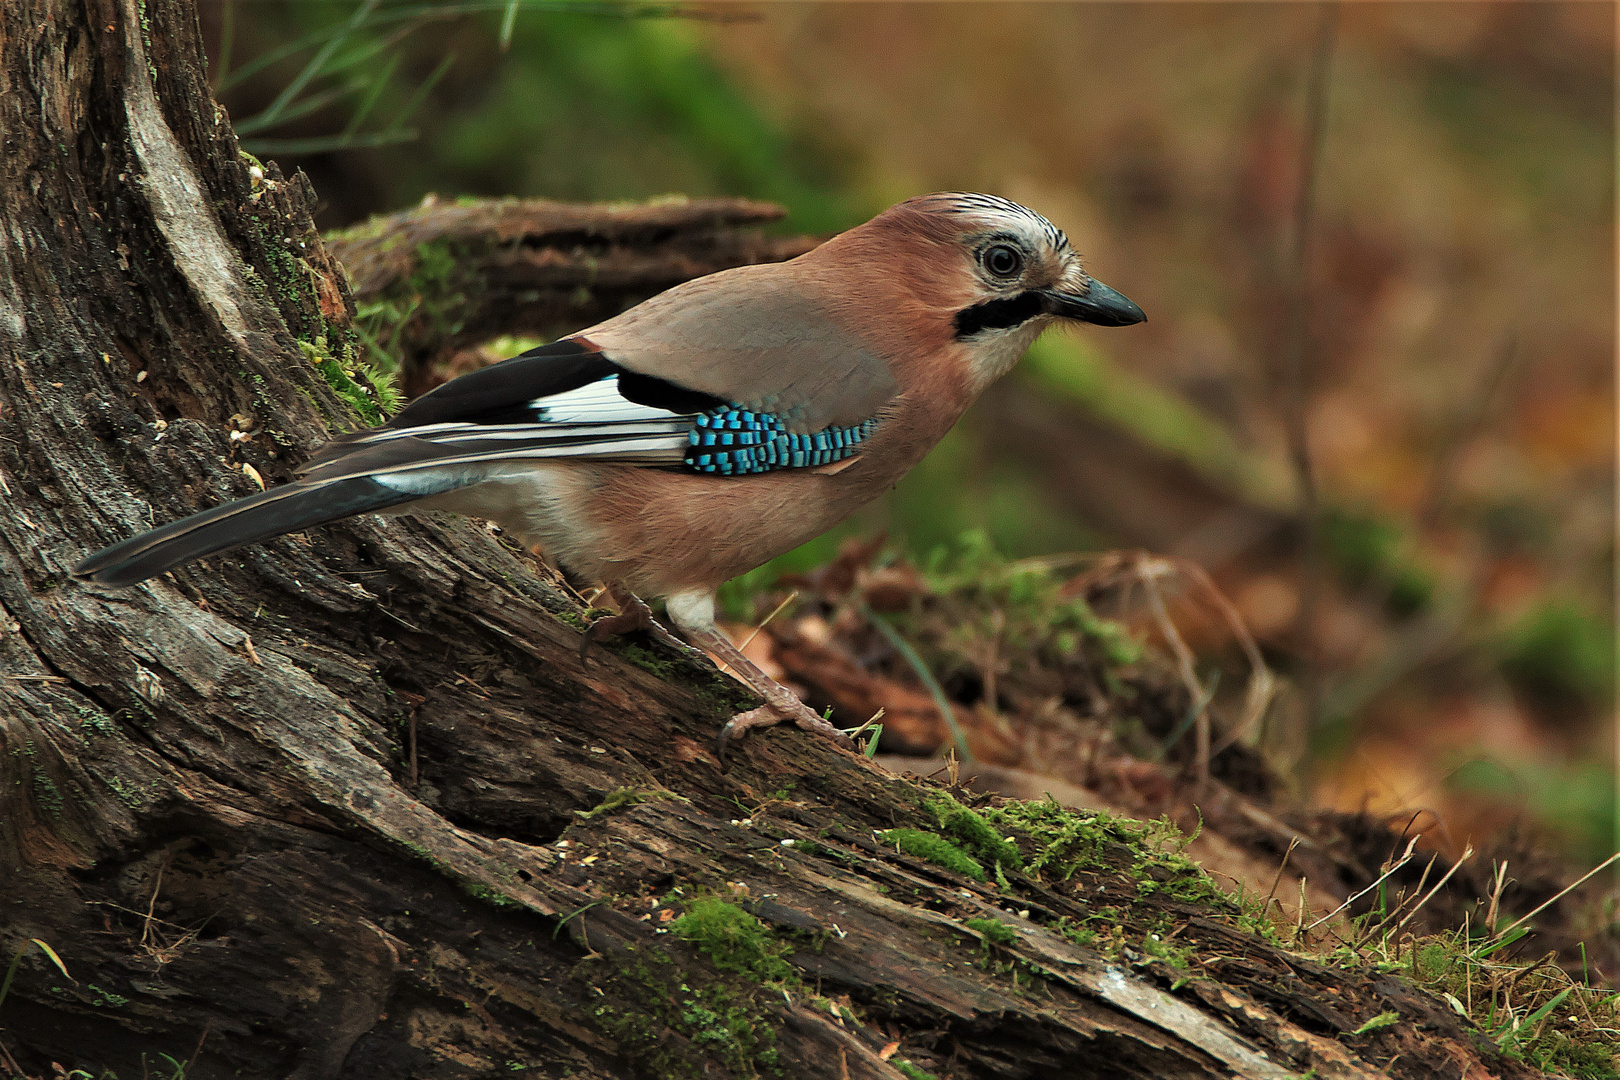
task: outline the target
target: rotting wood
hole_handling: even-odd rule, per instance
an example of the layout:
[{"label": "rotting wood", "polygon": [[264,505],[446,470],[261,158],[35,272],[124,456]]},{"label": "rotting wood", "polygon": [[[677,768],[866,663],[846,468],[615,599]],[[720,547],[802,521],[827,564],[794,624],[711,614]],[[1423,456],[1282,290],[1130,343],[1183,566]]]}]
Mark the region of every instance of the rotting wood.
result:
[{"label": "rotting wood", "polygon": [[[194,1077],[561,1076],[784,1073],[807,1077],[900,1077],[899,1062],[949,1077],[1366,1075],[1386,1064],[1394,1076],[1527,1075],[1443,1008],[1395,983],[1306,963],[1223,923],[1218,913],[1151,892],[1122,844],[1065,882],[1006,870],[1007,887],[969,880],[877,843],[873,830],[928,823],[921,787],[792,730],[751,738],[724,773],[709,750],[718,722],[746,700],[714,670],[635,640],[577,658],[579,607],[485,529],[449,518],[359,519],[217,557],[125,592],[71,583],[66,572],[87,551],[148,525],[257,488],[243,465],[272,482],[351,414],[367,387],[342,376],[352,310],[347,284],[312,226],[310,185],[244,160],[207,90],[195,13],[179,0],[17,1],[0,24],[0,221],[0,482],[0,905],[0,955],[35,937],[57,948],[73,978],[26,958],[0,1014],[0,1041],[26,1077],[79,1068],[128,1076],[168,1054]],[[668,926],[706,894],[759,919],[793,976],[771,986],[726,970]],[[1068,943],[1053,927],[1112,907],[1183,924],[1200,966],[1186,973],[1125,943],[1113,956]],[[1360,1037],[1348,1033],[1386,1007],[1413,1019]]]}]

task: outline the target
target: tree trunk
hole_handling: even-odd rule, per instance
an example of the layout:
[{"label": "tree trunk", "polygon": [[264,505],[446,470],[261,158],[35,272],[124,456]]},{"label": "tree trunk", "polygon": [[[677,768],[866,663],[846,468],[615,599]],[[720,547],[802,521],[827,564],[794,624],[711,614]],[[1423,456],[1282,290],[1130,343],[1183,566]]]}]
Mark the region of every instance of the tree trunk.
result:
[{"label": "tree trunk", "polygon": [[[365,517],[244,549],[121,592],[70,581],[68,569],[95,547],[269,483],[370,402],[346,279],[312,227],[310,185],[245,159],[207,88],[196,16],[181,0],[11,0],[0,23],[0,268],[0,905],[0,962],[39,938],[57,950],[68,976],[31,949],[0,1009],[0,1064],[14,1072],[266,1077],[791,1075],[809,1077],[1256,1076],[1376,1076],[1528,1075],[1446,1009],[1395,979],[1322,967],[1238,928],[1244,916],[1127,828],[1060,819],[1098,842],[1058,870],[1020,872],[1011,856],[986,882],[876,842],[874,829],[941,828],[942,795],[790,729],[750,737],[725,771],[710,750],[722,719],[751,702],[718,672],[639,641],[578,655],[581,606],[487,530],[459,519]],[[1388,1009],[1406,1022],[1353,1034]],[[1030,856],[1042,832],[1009,827]],[[656,255],[664,234],[623,241]],[[1155,948],[1153,934],[1174,935],[1182,955]]]}]

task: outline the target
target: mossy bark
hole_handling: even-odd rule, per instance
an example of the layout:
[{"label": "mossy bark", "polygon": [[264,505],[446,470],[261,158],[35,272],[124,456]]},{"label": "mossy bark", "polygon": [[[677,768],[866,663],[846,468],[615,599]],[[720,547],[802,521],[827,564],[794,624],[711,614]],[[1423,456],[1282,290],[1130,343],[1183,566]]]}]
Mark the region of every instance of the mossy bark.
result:
[{"label": "mossy bark", "polygon": [[[14,0],[0,24],[0,269],[0,962],[38,937],[60,953],[70,977],[30,950],[0,1011],[0,1065],[29,1078],[64,1069],[132,1076],[174,1059],[193,1077],[784,1075],[812,1077],[1292,1076],[1513,1074],[1514,1068],[1446,1010],[1397,982],[1321,968],[1235,927],[1241,914],[1203,893],[1195,904],[1130,843],[1105,844],[1066,880],[998,865],[982,884],[875,842],[874,829],[943,827],[916,785],[790,729],[749,738],[728,771],[713,758],[711,737],[742,693],[709,667],[630,644],[577,656],[579,607],[485,529],[457,520],[363,518],[242,550],[123,592],[69,582],[68,568],[99,545],[273,481],[354,413],[308,358],[348,347],[353,309],[342,274],[311,226],[309,185],[246,159],[208,91],[194,12],[179,0]],[[758,963],[736,962],[703,926],[747,937]],[[1357,1037],[1354,1029],[1392,1008],[1405,1022]],[[1075,929],[1101,916],[1120,928],[1100,943]],[[680,921],[721,904],[749,915]],[[1175,931],[1176,951],[1147,947],[1150,933]]]}]

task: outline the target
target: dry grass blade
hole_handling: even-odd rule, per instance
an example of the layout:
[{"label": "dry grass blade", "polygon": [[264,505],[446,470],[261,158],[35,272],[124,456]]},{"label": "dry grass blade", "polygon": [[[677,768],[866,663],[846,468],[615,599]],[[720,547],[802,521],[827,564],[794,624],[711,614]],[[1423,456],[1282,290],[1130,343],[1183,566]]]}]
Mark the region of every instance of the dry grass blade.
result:
[{"label": "dry grass blade", "polygon": [[1178,568],[1194,582],[1203,596],[1222,617],[1238,642],[1250,666],[1250,674],[1243,712],[1222,741],[1211,753],[1216,755],[1233,744],[1251,729],[1265,713],[1276,693],[1276,681],[1238,611],[1220,590],[1202,567],[1189,560],[1177,560]]},{"label": "dry grass blade", "polygon": [[745,650],[763,629],[785,609],[798,598],[799,593],[796,589],[777,605],[753,630],[745,640],[738,646],[739,650]]},{"label": "dry grass blade", "polygon": [[1594,868],[1503,930],[1493,935],[1493,939],[1501,939],[1585,882],[1620,859],[1620,852],[1616,852]]},{"label": "dry grass blade", "polygon": [[1422,908],[1446,883],[1457,871],[1461,866],[1472,858],[1476,850],[1470,845],[1466,845],[1462,854],[1451,867],[1433,887],[1411,910],[1395,928],[1394,933],[1397,937],[1401,931]]},{"label": "dry grass blade", "polygon": [[1389,866],[1369,885],[1349,897],[1335,909],[1305,928],[1307,933],[1331,919],[1348,908],[1358,899],[1381,886],[1390,876],[1411,860],[1418,838],[1413,836],[1404,852],[1399,859]]},{"label": "dry grass blade", "polygon": [[1286,870],[1289,860],[1300,841],[1300,837],[1296,835],[1291,838],[1266,897],[1265,904],[1261,911],[1268,911],[1274,898],[1282,877]]},{"label": "dry grass blade", "polygon": [[1194,704],[1196,741],[1194,768],[1196,783],[1195,798],[1201,799],[1207,788],[1209,773],[1210,743],[1209,698],[1195,673],[1192,653],[1170,618],[1157,583],[1158,578],[1174,572],[1175,565],[1166,560],[1154,559],[1140,553],[1133,568],[1146,593],[1155,622],[1170,648],[1175,659],[1178,673]]}]

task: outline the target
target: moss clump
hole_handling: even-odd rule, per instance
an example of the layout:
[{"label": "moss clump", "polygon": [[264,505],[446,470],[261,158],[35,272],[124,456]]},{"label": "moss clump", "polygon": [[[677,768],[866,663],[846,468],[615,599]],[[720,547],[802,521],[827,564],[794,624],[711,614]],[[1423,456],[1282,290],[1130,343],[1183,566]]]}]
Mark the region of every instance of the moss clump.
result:
[{"label": "moss clump", "polygon": [[1142,941],[1142,951],[1149,956],[1167,963],[1174,968],[1188,969],[1191,962],[1193,951],[1190,947],[1178,947],[1154,935],[1150,935]]},{"label": "moss clump", "polygon": [[681,969],[668,954],[654,952],[655,966],[638,958],[622,966],[604,985],[613,984],[617,998],[631,1003],[632,1008],[603,1004],[592,1013],[598,1027],[618,1044],[619,1052],[644,1066],[646,1073],[663,1077],[698,1077],[710,1074],[708,1069],[693,1061],[690,1050],[671,1035],[714,1054],[730,1075],[753,1076],[762,1068],[780,1073],[780,1053],[775,1047],[775,1032],[750,994],[720,983],[706,980],[701,973]]},{"label": "moss clump", "polygon": [[894,828],[881,833],[884,842],[895,845],[902,852],[935,864],[977,881],[987,880],[982,865],[949,840],[936,834],[912,828]]},{"label": "moss clump", "polygon": [[111,736],[118,734],[118,728],[111,718],[104,712],[99,709],[89,706],[80,705],[75,707],[81,729],[96,735]]},{"label": "moss clump", "polygon": [[690,943],[711,960],[717,970],[742,975],[760,983],[779,983],[796,980],[795,971],[784,958],[792,950],[754,916],[736,905],[713,896],[697,898],[686,905],[685,913],[671,923],[669,928],[677,937]]},{"label": "moss clump", "polygon": [[329,349],[327,335],[317,335],[313,341],[298,341],[301,351],[338,395],[347,403],[370,425],[380,424],[402,404],[402,397],[392,374],[355,358],[353,349],[345,343],[337,356]]},{"label": "moss clump", "polygon": [[1140,838],[1131,834],[1126,824],[1106,813],[1086,814],[1065,807],[1055,801],[1041,802],[1011,802],[987,811],[987,820],[1003,828],[1012,827],[1028,835],[1036,847],[1036,854],[1029,860],[1028,868],[1032,873],[1052,872],[1067,881],[1080,870],[1099,864],[1105,851],[1117,846],[1141,854],[1128,841]]},{"label": "moss clump", "polygon": [[575,815],[583,819],[590,819],[619,809],[631,807],[655,799],[674,799],[684,802],[689,802],[685,798],[665,789],[625,786],[613,790],[598,805],[587,811],[575,811]]},{"label": "moss clump", "polygon": [[1119,623],[1096,616],[1082,597],[1065,595],[1063,578],[1036,564],[1004,558],[984,532],[975,530],[963,534],[954,547],[935,548],[921,569],[933,595],[932,610],[896,616],[895,623],[925,652],[936,675],[943,679],[954,673],[977,673],[987,642],[994,641],[1003,655],[1040,656],[1057,663],[1082,651],[1094,651],[1112,667],[1128,666],[1142,659],[1142,647]]},{"label": "moss clump", "polygon": [[54,817],[60,817],[64,806],[63,797],[50,777],[36,768],[33,780],[36,801]]},{"label": "moss clump", "polygon": [[1018,934],[1015,929],[993,918],[966,919],[963,924],[983,935],[986,948],[992,945],[1010,947],[1018,941]]},{"label": "moss clump", "polygon": [[1048,927],[1054,930],[1071,943],[1084,947],[1092,947],[1096,944],[1098,936],[1096,931],[1077,922],[1067,916],[1061,916]]},{"label": "moss clump", "polygon": [[756,1075],[761,1068],[780,1074],[781,1060],[765,1005],[786,993],[803,994],[806,988],[787,958],[793,949],[755,916],[721,897],[706,894],[684,902],[682,914],[668,925],[671,934],[690,944],[712,964],[711,971],[692,970],[661,951],[653,954],[657,968],[639,959],[621,966],[610,979],[637,1008],[633,1011],[604,1004],[594,1013],[600,1027],[620,1044],[620,1051],[644,1063],[651,1074],[662,1076],[709,1075],[691,1060],[690,1051],[670,1044],[669,1032],[677,1033],[692,1045],[713,1052],[733,1075]]},{"label": "moss clump", "polygon": [[986,863],[1017,869],[1023,869],[1023,859],[1016,845],[1004,837],[982,815],[964,806],[951,796],[943,793],[928,799],[927,806],[934,814],[942,830],[954,837]]},{"label": "moss clump", "polygon": [[936,1075],[920,1068],[905,1059],[894,1059],[889,1063],[910,1080],[937,1080]]},{"label": "moss clump", "polygon": [[463,881],[461,886],[469,895],[498,907],[512,906],[514,901],[497,891],[477,882]]},{"label": "moss clump", "polygon": [[464,325],[468,293],[481,287],[481,283],[461,269],[475,260],[478,253],[474,248],[442,241],[419,244],[415,250],[415,263],[410,276],[391,285],[380,297],[357,305],[354,329],[371,352],[374,360],[387,373],[399,370],[402,339],[408,326],[414,349],[431,354],[435,345],[459,333]]}]

